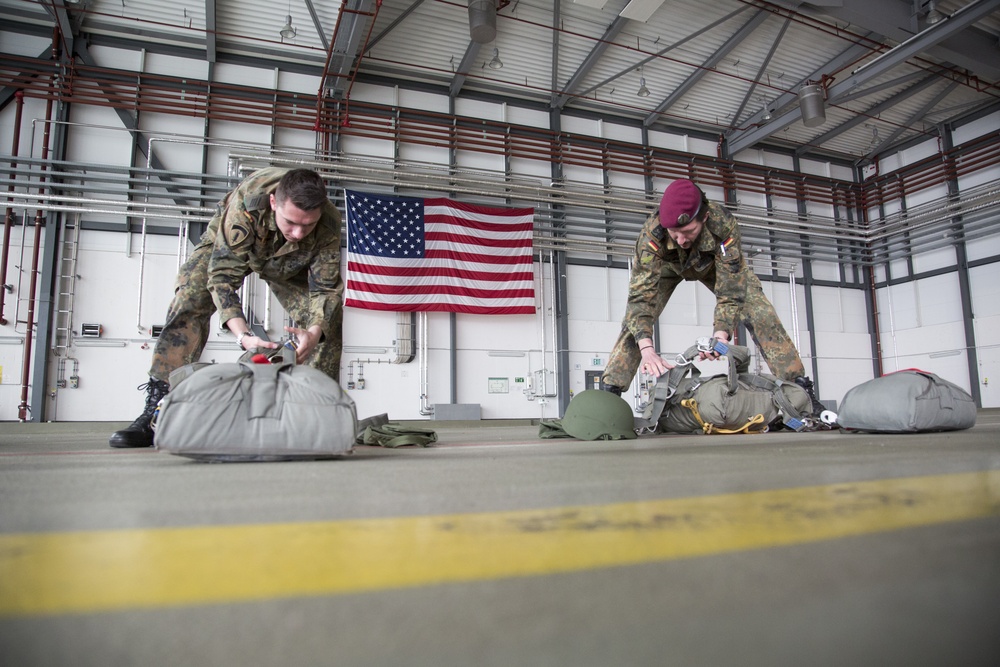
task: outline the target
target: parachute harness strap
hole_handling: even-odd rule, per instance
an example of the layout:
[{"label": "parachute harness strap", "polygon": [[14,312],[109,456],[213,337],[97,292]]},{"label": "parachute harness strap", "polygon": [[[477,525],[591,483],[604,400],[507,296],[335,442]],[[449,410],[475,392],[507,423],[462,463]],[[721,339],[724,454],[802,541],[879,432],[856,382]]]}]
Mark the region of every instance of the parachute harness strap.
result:
[{"label": "parachute harness strap", "polygon": [[698,410],[697,403],[695,399],[690,398],[681,400],[681,405],[691,411],[695,419],[700,423],[705,434],[735,434],[740,433],[755,434],[767,432],[768,428],[765,424],[762,429],[750,430],[754,426],[764,424],[764,416],[760,413],[750,418],[747,423],[737,429],[725,429],[717,427],[710,423],[704,421]]}]

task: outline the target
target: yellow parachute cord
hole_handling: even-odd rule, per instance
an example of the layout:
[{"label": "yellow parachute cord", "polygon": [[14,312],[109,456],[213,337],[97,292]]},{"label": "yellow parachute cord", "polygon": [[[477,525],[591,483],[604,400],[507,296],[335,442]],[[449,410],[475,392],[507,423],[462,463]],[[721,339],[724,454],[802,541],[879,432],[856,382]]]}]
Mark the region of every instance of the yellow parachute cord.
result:
[{"label": "yellow parachute cord", "polygon": [[737,429],[727,429],[719,428],[710,423],[705,422],[698,411],[696,399],[685,399],[681,401],[681,405],[691,411],[695,419],[700,423],[705,434],[729,434],[746,433],[751,434],[767,432],[767,427],[760,429],[751,431],[749,427],[765,423],[763,414],[758,414],[750,418],[747,423]]}]

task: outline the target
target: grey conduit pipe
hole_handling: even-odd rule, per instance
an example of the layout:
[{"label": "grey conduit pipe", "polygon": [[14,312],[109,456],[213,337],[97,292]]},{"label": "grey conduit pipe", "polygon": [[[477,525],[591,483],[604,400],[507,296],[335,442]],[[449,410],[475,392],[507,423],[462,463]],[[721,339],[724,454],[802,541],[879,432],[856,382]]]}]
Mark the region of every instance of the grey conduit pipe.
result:
[{"label": "grey conduit pipe", "polygon": [[[2,249],[2,256],[0,256],[0,325],[9,324],[4,315],[5,299],[7,292],[7,284],[6,280],[8,264],[11,228],[13,224],[13,207],[9,204],[14,200],[9,196],[4,227]],[[17,165],[16,159],[19,152],[19,144],[22,121],[23,103],[24,95],[23,91],[19,90],[15,93],[16,104],[12,143],[11,181],[8,187],[8,192],[13,193],[15,189],[15,184],[13,171]]]},{"label": "grey conduit pipe", "polygon": [[[32,355],[33,333],[37,284],[38,264],[40,251],[43,211],[40,207],[36,212],[34,228],[34,239],[30,275],[23,362],[22,367],[20,402],[18,408],[18,419],[22,422],[27,420],[29,410],[28,397]],[[41,175],[39,179],[39,190],[40,194],[44,191],[46,166],[45,162],[48,158],[48,149],[51,135],[50,130],[51,124],[46,123],[44,128],[43,135]],[[53,103],[51,97],[46,104],[46,119],[51,118]],[[48,241],[55,243],[55,237]],[[37,381],[44,381],[41,377]],[[58,235],[52,234],[53,238]]]}]

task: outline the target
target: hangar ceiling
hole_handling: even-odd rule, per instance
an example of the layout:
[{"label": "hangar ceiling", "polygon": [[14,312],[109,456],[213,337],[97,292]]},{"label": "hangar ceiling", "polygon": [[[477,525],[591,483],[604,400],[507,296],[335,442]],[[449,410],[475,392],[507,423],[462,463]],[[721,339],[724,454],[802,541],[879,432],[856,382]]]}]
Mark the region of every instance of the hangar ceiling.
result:
[{"label": "hangar ceiling", "polygon": [[[728,156],[757,145],[779,146],[795,152],[863,163],[909,143],[937,136],[941,125],[1000,106],[1000,0],[711,0],[277,0],[0,0],[0,15],[8,31],[47,38],[58,25],[66,45],[79,58],[90,58],[88,46],[105,45],[193,57],[211,62],[241,62],[323,74],[322,92],[330,98],[349,100],[354,82],[377,79],[407,85],[436,86],[452,95],[494,95],[546,108],[621,116],[648,127],[664,127],[719,137]],[[805,120],[799,100],[805,87],[826,117]]]}]

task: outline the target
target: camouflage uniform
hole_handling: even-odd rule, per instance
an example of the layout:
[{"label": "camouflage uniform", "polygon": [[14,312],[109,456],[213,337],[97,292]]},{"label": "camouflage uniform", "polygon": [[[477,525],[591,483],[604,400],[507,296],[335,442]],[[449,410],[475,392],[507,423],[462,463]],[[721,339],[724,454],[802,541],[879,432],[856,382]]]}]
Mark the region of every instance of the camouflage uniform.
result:
[{"label": "camouflage uniform", "polygon": [[637,341],[653,338],[653,327],[677,285],[683,280],[699,280],[716,294],[717,302],[714,315],[714,331],[733,331],[738,322],[743,322],[774,375],[787,381],[804,376],[804,368],[800,357],[771,304],[764,294],[759,280],[746,263],[740,249],[741,243],[740,232],[735,218],[721,205],[710,203],[708,218],[702,231],[689,249],[680,248],[660,224],[658,212],[648,218],[637,240],[622,331],[615,345],[602,378],[604,384],[622,388],[629,386],[642,358]]},{"label": "camouflage uniform", "polygon": [[217,309],[223,324],[233,317],[243,317],[243,311],[238,292],[246,276],[255,271],[266,282],[299,328],[321,325],[322,336],[308,363],[338,381],[342,343],[342,300],[344,287],[340,272],[340,246],[341,214],[327,201],[318,225],[306,238],[297,243],[287,242],[277,227],[269,197],[288,168],[265,168],[251,175],[221,201],[203,236],[178,275],[175,292],[164,327],[156,343],[149,376],[167,382],[171,371],[199,359],[208,340],[211,316]]}]

